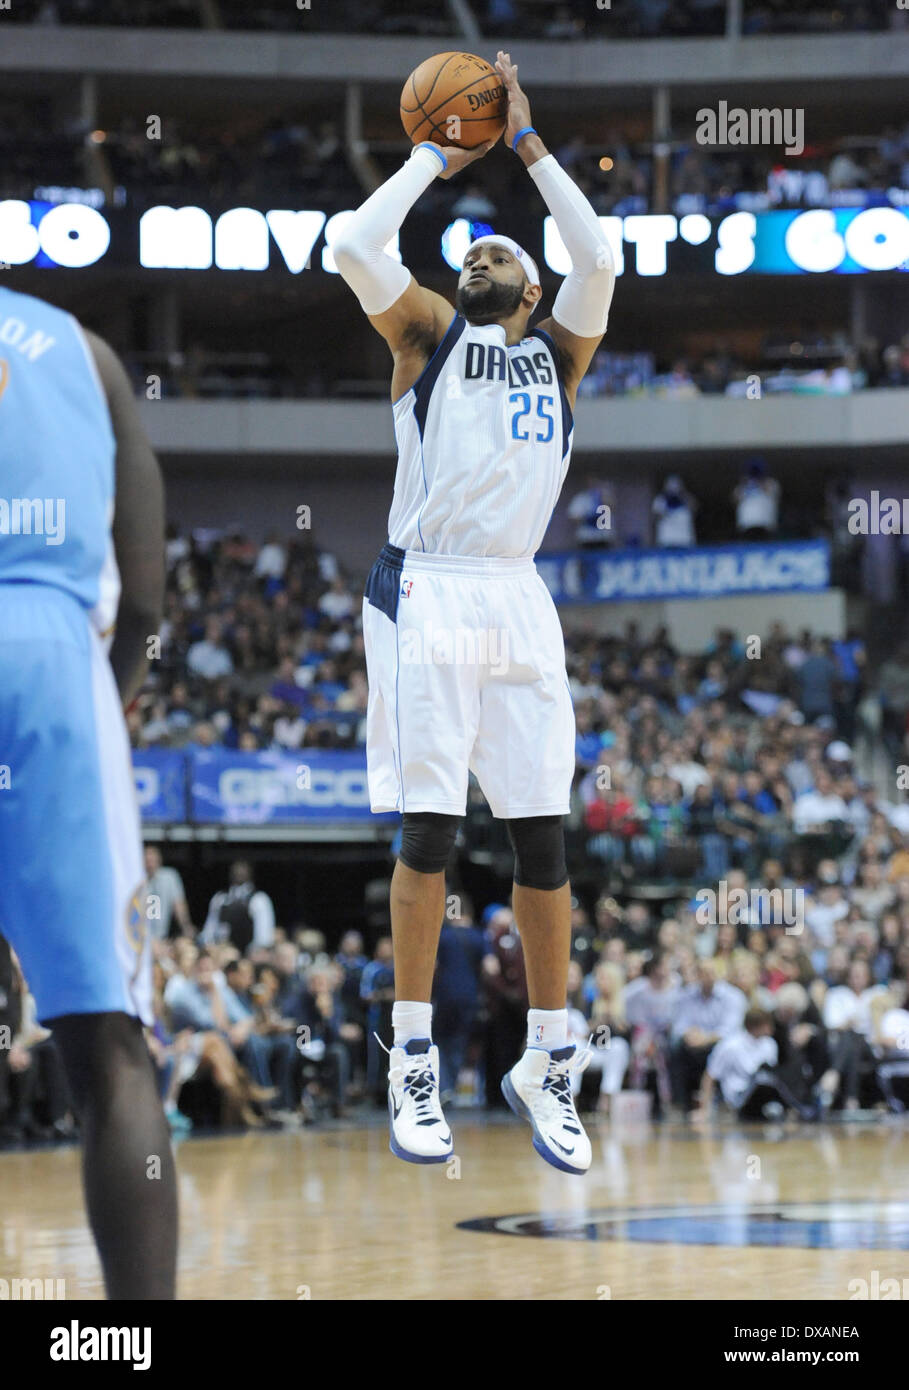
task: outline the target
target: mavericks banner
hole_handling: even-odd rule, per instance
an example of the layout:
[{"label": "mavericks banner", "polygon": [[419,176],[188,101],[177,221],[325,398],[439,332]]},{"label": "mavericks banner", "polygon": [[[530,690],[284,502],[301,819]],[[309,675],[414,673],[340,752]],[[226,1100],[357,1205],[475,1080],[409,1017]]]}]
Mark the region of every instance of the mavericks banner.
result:
[{"label": "mavericks banner", "polygon": [[643,549],[609,552],[588,550],[537,555],[535,564],[557,604],[611,601],[711,598],[740,594],[800,592],[818,592],[830,587],[830,547],[825,539],[806,542],[747,543],[680,549]]}]

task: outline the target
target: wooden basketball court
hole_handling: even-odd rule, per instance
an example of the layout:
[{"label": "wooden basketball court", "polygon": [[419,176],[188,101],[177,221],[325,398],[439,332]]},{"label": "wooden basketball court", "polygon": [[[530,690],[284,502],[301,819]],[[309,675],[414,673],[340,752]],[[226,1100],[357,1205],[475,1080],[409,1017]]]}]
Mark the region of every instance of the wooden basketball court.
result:
[{"label": "wooden basketball court", "polygon": [[[904,1127],[886,1120],[862,1126],[724,1128],[699,1133],[682,1125],[623,1127],[590,1120],[595,1166],[581,1180],[550,1169],[532,1151],[527,1128],[512,1121],[452,1111],[458,1162],[425,1168],[401,1163],[388,1153],[387,1128],[378,1113],[367,1124],[194,1139],[178,1144],[182,1216],[181,1299],[339,1300],[658,1299],[849,1300],[851,1281],[909,1277],[909,1165]],[[100,1277],[82,1211],[77,1151],[71,1148],[0,1153],[0,1277],[65,1280],[67,1299],[102,1297]]]}]

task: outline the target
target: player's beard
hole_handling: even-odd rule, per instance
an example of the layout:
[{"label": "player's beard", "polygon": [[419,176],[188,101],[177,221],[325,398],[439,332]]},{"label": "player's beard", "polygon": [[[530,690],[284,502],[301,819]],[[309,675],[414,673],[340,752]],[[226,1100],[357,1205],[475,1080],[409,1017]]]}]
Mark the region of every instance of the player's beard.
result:
[{"label": "player's beard", "polygon": [[456,295],[456,307],[458,312],[469,321],[477,323],[491,323],[510,317],[521,305],[525,286],[490,279],[474,286],[467,284],[458,287]]}]

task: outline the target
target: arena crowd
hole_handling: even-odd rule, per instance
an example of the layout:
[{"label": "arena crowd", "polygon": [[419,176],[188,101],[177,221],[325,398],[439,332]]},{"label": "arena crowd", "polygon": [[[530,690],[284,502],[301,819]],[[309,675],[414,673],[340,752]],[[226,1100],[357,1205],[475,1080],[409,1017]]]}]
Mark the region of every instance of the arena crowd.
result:
[{"label": "arena crowd", "polygon": [[[646,637],[630,622],[619,638],[567,626],[565,648],[577,723],[576,772],[567,831],[575,890],[571,995],[573,1036],[593,1043],[584,1100],[608,1110],[625,1091],[646,1092],[657,1115],[706,1115],[716,1101],[742,1115],[792,1114],[813,1119],[879,1104],[899,1112],[909,1063],[909,810],[898,775],[909,763],[909,651],[897,648],[869,678],[865,644],[855,632],[838,642],[776,623],[756,645],[722,629],[698,656],[677,653],[664,629]],[[151,845],[146,851],[156,957],[156,1026],[149,1036],[174,1129],[213,1124],[276,1125],[315,1122],[383,1097],[384,1055],[373,1035],[387,1038],[394,981],[390,939],[349,931],[335,943],[310,924],[277,920],[265,875],[238,861],[200,923],[193,923],[181,877]],[[364,741],[366,689],[358,595],[331,554],[303,539],[186,538],[171,528],[168,543],[168,593],[161,656],[128,720],[135,746],[253,750],[356,746]],[[498,1079],[522,1047],[527,996],[519,934],[507,903],[471,903],[460,862],[452,865],[452,909],[443,926],[435,1000],[444,1089],[453,1102],[498,1104]],[[5,1144],[29,1137],[69,1139],[74,1125],[53,1044],[37,1022],[28,989],[8,955],[0,973],[0,1024],[11,1028],[12,1047],[0,1050],[0,1109]],[[893,772],[890,794],[864,774],[884,746]]]}]

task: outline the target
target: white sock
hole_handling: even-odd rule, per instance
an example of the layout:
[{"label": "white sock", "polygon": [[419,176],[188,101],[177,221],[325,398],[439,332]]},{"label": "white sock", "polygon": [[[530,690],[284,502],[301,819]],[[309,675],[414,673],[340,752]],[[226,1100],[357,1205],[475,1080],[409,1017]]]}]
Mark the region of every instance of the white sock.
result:
[{"label": "white sock", "polygon": [[545,1010],[530,1008],[527,1015],[527,1046],[551,1050],[565,1047],[568,1043],[567,1028],[567,1008],[558,1010]]},{"label": "white sock", "polygon": [[394,1031],[394,1046],[402,1046],[412,1038],[426,1038],[431,1040],[432,1004],[425,1002],[403,1001],[395,1001],[393,1005],[392,1020]]}]

